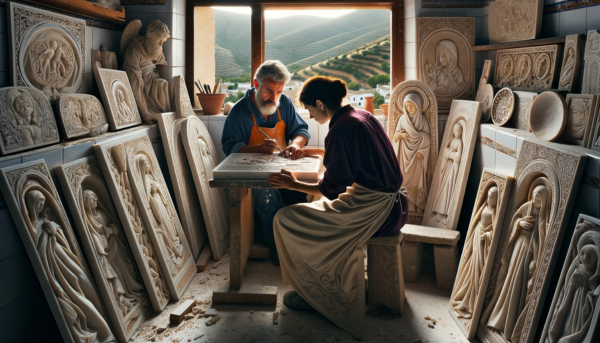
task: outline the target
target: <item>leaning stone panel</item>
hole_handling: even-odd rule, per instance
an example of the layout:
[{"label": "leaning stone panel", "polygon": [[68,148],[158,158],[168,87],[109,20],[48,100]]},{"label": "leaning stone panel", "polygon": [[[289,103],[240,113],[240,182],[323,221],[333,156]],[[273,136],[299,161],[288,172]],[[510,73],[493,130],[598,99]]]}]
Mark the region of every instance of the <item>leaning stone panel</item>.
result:
[{"label": "leaning stone panel", "polygon": [[500,43],[536,39],[540,33],[543,13],[544,0],[498,0],[490,2],[489,11],[489,33],[490,43]]},{"label": "leaning stone panel", "polygon": [[584,68],[583,75],[582,94],[589,94],[600,95],[600,34],[597,30],[592,30],[588,32],[584,56]]},{"label": "leaning stone panel", "polygon": [[580,65],[580,48],[581,42],[580,35],[570,35],[566,37],[564,54],[561,69],[558,87],[559,90],[565,90],[569,92],[572,92],[578,80]]},{"label": "leaning stone panel", "polygon": [[123,71],[99,68],[97,61],[97,66],[94,70],[96,80],[107,115],[111,130],[114,131],[140,124],[142,122],[134,96],[126,73]]},{"label": "leaning stone panel", "polygon": [[171,96],[171,107],[176,111],[177,115],[177,119],[180,119],[195,115],[188,93],[185,81],[182,76],[176,76],[172,79],[170,88]]},{"label": "leaning stone panel", "polygon": [[81,94],[69,94],[61,96],[55,102],[55,106],[57,115],[63,135],[66,139],[70,139],[85,136],[97,136],[107,132],[109,126],[107,120],[103,107],[99,100],[93,95]]},{"label": "leaning stone panel", "polygon": [[594,115],[597,105],[597,95],[567,94],[566,98],[567,112],[567,121],[566,128],[562,136],[565,141],[588,148],[592,137]]},{"label": "leaning stone panel", "polygon": [[557,73],[557,63],[561,50],[560,45],[550,45],[545,46],[500,50],[497,53],[497,65],[495,70],[494,83],[496,87],[509,87],[530,88],[549,89],[553,87],[554,80]]}]

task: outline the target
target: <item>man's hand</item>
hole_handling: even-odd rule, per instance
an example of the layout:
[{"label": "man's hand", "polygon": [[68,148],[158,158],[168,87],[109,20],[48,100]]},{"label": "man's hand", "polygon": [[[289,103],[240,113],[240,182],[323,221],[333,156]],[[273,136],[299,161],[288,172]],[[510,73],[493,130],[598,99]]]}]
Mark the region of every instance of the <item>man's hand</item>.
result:
[{"label": "man's hand", "polygon": [[297,187],[298,181],[292,174],[292,173],[285,169],[282,169],[280,174],[271,174],[268,180],[275,188],[283,188],[293,190]]},{"label": "man's hand", "polygon": [[295,160],[302,157],[302,149],[298,143],[292,141],[288,146],[288,147],[281,152],[280,155],[291,158],[293,160]]},{"label": "man's hand", "polygon": [[277,150],[278,144],[276,140],[274,139],[264,139],[260,146],[259,147],[259,151],[260,153],[269,154],[273,154],[274,151]]}]

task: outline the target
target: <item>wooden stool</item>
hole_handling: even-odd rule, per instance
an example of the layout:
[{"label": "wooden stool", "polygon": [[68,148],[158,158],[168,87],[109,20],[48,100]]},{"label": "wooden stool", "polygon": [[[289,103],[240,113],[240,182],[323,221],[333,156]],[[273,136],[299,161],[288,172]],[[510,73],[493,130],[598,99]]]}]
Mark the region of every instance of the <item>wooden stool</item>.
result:
[{"label": "wooden stool", "polygon": [[402,315],[404,307],[405,297],[404,280],[402,268],[402,255],[401,251],[402,237],[402,233],[391,237],[373,238],[367,241],[367,252],[368,262],[367,266],[368,284],[368,292],[369,314],[378,314],[381,307],[388,307],[395,315]]}]

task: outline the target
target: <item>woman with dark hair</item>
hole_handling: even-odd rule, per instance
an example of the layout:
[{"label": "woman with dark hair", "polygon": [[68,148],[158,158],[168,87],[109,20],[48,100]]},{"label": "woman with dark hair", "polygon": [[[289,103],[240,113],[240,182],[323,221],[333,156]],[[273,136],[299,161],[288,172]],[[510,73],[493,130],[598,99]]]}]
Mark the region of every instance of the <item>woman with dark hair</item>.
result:
[{"label": "woman with dark hair", "polygon": [[[370,113],[342,103],[347,94],[346,84],[341,80],[318,76],[310,79],[304,84],[300,94],[300,101],[309,112],[311,118],[321,124],[329,123],[329,132],[325,140],[324,164],[326,168],[323,179],[313,184],[299,181],[288,171],[284,170],[279,174],[274,174],[268,179],[275,187],[294,190],[327,198],[319,201],[289,206],[278,211],[274,219],[274,233],[280,260],[283,280],[291,284],[295,290],[284,294],[284,304],[293,309],[309,309],[313,308],[356,337],[361,337],[365,311],[364,272],[364,255],[361,247],[372,237],[392,236],[398,233],[407,220],[406,193],[401,189],[403,177],[392,146],[382,126]],[[310,154],[306,149],[301,155]]]}]

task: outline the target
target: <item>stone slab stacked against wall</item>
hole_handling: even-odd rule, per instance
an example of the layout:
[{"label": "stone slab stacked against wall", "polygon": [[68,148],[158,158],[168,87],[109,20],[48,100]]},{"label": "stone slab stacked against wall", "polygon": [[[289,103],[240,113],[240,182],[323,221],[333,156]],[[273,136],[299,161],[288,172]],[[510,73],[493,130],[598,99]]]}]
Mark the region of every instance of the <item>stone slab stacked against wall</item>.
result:
[{"label": "stone slab stacked against wall", "polygon": [[494,82],[495,86],[500,87],[513,87],[528,88],[549,89],[553,88],[555,81],[558,77],[560,70],[558,67],[558,62],[562,47],[558,45],[548,45],[544,46],[499,50],[497,51],[497,63],[495,71]]},{"label": "stone slab stacked against wall", "polygon": [[[136,219],[142,218],[145,225],[137,227],[146,230],[154,248],[167,285],[172,298],[176,300],[180,299],[196,272],[196,267],[186,238],[150,141],[146,133],[133,133],[120,138],[104,142],[94,146],[95,151],[103,170],[104,175],[112,175],[109,184],[114,201],[124,201],[118,191],[127,192],[128,197],[134,197],[138,209],[128,209],[129,213],[124,213],[127,217],[137,213]],[[125,182],[125,187],[121,184]]]},{"label": "stone slab stacked against wall", "polygon": [[83,94],[67,94],[61,96],[55,100],[55,110],[64,139],[70,139],[87,136],[97,136],[107,132],[109,126],[103,106],[97,98],[91,95]]},{"label": "stone slab stacked against wall", "polygon": [[526,140],[522,144],[515,171],[515,184],[510,192],[508,205],[495,256],[493,258],[493,265],[477,333],[477,337],[483,342],[516,342],[529,343],[533,342],[547,292],[559,251],[568,218],[579,184],[585,161],[584,155],[559,149],[553,146]]},{"label": "stone slab stacked against wall", "polygon": [[459,267],[450,302],[449,312],[467,338],[472,341],[475,337],[483,304],[486,294],[487,284],[492,271],[492,260],[495,255],[498,244],[501,229],[503,225],[505,212],[514,178],[484,169],[479,186],[478,192],[467,234]]},{"label": "stone slab stacked against wall", "polygon": [[498,0],[490,2],[489,17],[488,21],[490,43],[498,43],[529,40],[538,38],[541,30],[544,0],[521,0],[517,1],[511,0]]},{"label": "stone slab stacked against wall", "polygon": [[95,337],[97,341],[107,342],[115,339],[87,265],[76,240],[47,166],[43,160],[35,161],[1,169],[0,187],[28,254],[60,331],[64,342],[78,342],[87,340],[91,337]]},{"label": "stone slab stacked against wall", "polygon": [[114,131],[141,124],[142,122],[136,101],[126,72],[117,70],[99,68],[98,63],[94,69],[94,73],[103,102],[106,108],[111,131]]},{"label": "stone slab stacked against wall", "polygon": [[563,58],[558,86],[558,90],[564,90],[570,92],[574,91],[578,80],[581,56],[580,57],[581,41],[581,35],[568,35],[566,39]]},{"label": "stone slab stacked against wall", "polygon": [[579,145],[585,148],[590,148],[592,143],[593,122],[597,112],[597,95],[573,94],[567,94],[566,98],[567,114],[567,122],[565,131],[562,138],[569,143]]}]

